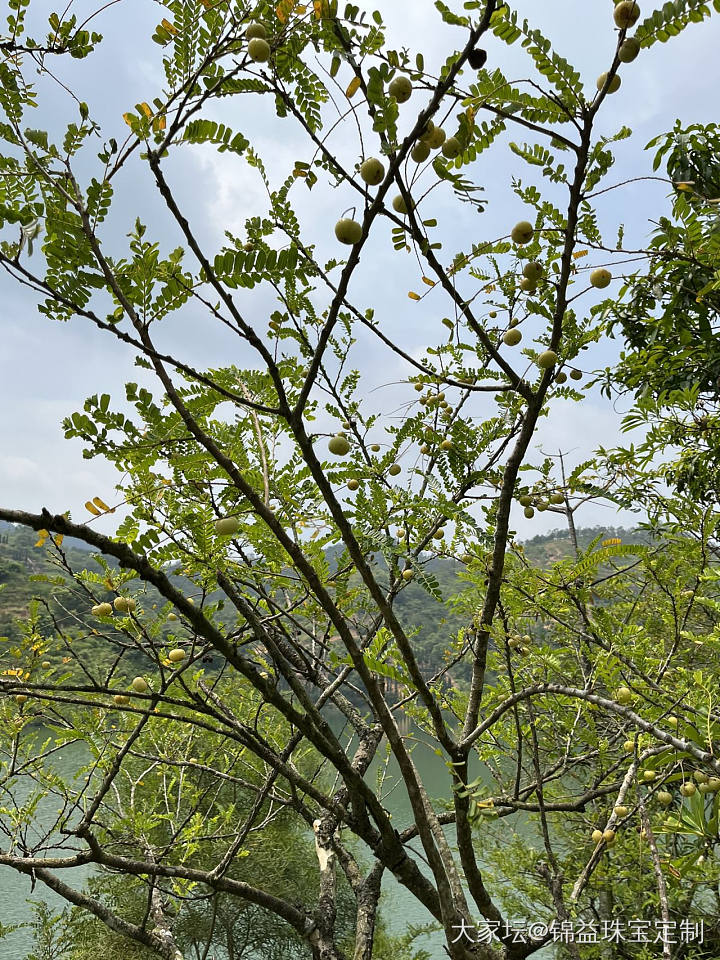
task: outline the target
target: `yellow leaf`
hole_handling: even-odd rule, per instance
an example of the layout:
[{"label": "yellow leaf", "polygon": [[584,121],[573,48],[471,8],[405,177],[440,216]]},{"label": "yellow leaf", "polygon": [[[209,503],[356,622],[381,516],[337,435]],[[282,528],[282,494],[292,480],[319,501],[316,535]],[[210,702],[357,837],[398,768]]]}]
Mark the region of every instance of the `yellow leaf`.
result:
[{"label": "yellow leaf", "polygon": [[123,118],[126,123],[130,126],[132,126],[133,120],[135,119],[133,114],[129,112],[124,114],[123,113]]},{"label": "yellow leaf", "polygon": [[87,501],[85,504],[86,509],[92,514],[96,516],[100,516],[101,512],[97,508],[91,501]]},{"label": "yellow leaf", "polygon": [[164,18],[161,22],[163,27],[171,34],[176,35],[178,32],[177,28],[171,22]]},{"label": "yellow leaf", "polygon": [[582,257],[587,256],[589,251],[587,250],[580,250],[582,251],[577,251],[572,254],[573,259],[578,259]]},{"label": "yellow leaf", "polygon": [[64,535],[56,535],[54,538],[54,542],[58,547],[61,546],[64,538]]},{"label": "yellow leaf", "polygon": [[139,108],[145,115],[149,119],[152,115],[152,110],[146,102],[142,102],[139,106]]},{"label": "yellow leaf", "polygon": [[435,281],[431,280],[431,279],[424,276],[422,278],[422,282],[431,287],[434,287],[435,283]]},{"label": "yellow leaf", "polygon": [[295,0],[283,0],[276,6],[276,13],[281,22],[286,22],[295,5]]},{"label": "yellow leaf", "polygon": [[101,498],[97,496],[93,498],[93,502],[96,506],[105,511],[111,511],[108,505],[104,503],[104,502]]},{"label": "yellow leaf", "polygon": [[359,76],[355,76],[350,82],[345,92],[347,99],[351,98],[357,91],[360,87],[361,83],[361,80]]},{"label": "yellow leaf", "polygon": [[200,0],[200,1],[205,9],[209,9],[211,8],[211,4],[210,0]]},{"label": "yellow leaf", "polygon": [[409,291],[408,293],[408,297],[413,300],[418,301],[421,299],[420,295],[413,291]]},{"label": "yellow leaf", "polygon": [[602,541],[602,546],[618,545],[622,542],[620,538],[610,538]]},{"label": "yellow leaf", "polygon": [[166,120],[165,116],[159,116],[154,119],[153,124],[153,128],[156,132],[160,132],[166,128]]},{"label": "yellow leaf", "polygon": [[484,292],[491,293],[489,292],[493,292],[496,290],[496,286],[494,284],[490,284],[484,288]]}]

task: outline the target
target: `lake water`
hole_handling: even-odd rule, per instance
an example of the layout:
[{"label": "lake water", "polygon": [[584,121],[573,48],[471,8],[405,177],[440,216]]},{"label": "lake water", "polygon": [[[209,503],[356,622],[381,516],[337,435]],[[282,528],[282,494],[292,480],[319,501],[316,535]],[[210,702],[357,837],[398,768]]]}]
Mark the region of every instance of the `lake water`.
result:
[{"label": "lake water", "polygon": [[[0,867],[0,922],[6,926],[27,922],[32,919],[32,911],[27,898],[44,901],[59,911],[65,905],[62,899],[39,883],[31,894],[30,879],[5,867]],[[389,929],[395,933],[405,932],[410,924],[419,925],[430,923],[433,918],[390,874],[386,874],[383,886],[382,912]],[[392,816],[398,831],[411,824],[413,820],[408,800],[402,785],[392,788],[398,782],[397,767],[392,757],[385,768],[384,754],[375,760],[367,774],[368,782],[374,784],[381,769],[385,771],[383,804]],[[431,799],[447,798],[450,794],[449,773],[444,761],[416,734],[411,741],[414,745],[413,758]],[[0,956],[5,960],[23,960],[33,945],[32,930],[25,928],[16,931],[0,942]],[[70,745],[55,762],[58,773],[66,777],[73,776],[86,760],[83,745]],[[423,946],[434,957],[443,957],[443,934],[439,931],[417,939],[416,946]],[[57,811],[57,801],[51,800],[37,810],[37,820],[43,826],[52,823]],[[76,868],[62,874],[74,886],[81,887],[91,872],[89,868]],[[551,952],[545,950],[535,955],[539,958],[551,956]],[[414,845],[416,849],[422,849],[418,840]],[[18,794],[18,801],[25,799]]]}]

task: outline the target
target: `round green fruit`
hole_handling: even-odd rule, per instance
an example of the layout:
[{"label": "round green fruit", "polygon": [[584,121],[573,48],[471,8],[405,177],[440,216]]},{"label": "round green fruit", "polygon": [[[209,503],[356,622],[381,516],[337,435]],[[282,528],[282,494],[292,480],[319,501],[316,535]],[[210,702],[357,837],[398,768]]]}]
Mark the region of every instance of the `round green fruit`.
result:
[{"label": "round green fruit", "polygon": [[431,133],[425,141],[431,149],[440,149],[445,142],[447,137],[446,132],[440,127],[435,126]]},{"label": "round green fruit", "polygon": [[516,328],[512,328],[503,335],[503,342],[509,346],[514,346],[521,342],[522,336],[521,332]]},{"label": "round green fruit", "polygon": [[118,694],[113,697],[114,703],[118,705],[125,705],[129,704],[130,700],[128,696],[122,694]]},{"label": "round green fruit", "polygon": [[349,245],[355,244],[362,238],[362,225],[353,219],[347,218],[342,218],[335,224],[335,237],[342,243]]},{"label": "round green fruit", "polygon": [[709,776],[702,771],[696,770],[693,774],[695,781],[699,784],[707,784],[709,781]]},{"label": "round green fruit", "polygon": [[256,62],[267,62],[270,58],[271,54],[271,50],[270,46],[264,38],[256,37],[249,41],[248,46],[248,53],[251,59]]},{"label": "round green fruit", "polygon": [[666,791],[660,791],[655,795],[659,803],[664,806],[669,806],[672,802],[673,799],[672,794]]},{"label": "round green fruit", "polygon": [[24,694],[16,694],[15,696],[15,700],[18,704],[22,705],[28,701],[28,696]]},{"label": "round green fruit", "polygon": [[539,512],[543,512],[546,511],[549,505],[546,501],[538,500],[536,504],[536,507]]},{"label": "round green fruit", "polygon": [[535,516],[535,511],[533,506],[529,505],[524,508],[524,516],[529,519]]},{"label": "round green fruit", "polygon": [[597,829],[592,832],[592,840],[596,845],[600,843],[603,839],[603,831]]},{"label": "round green fruit", "polygon": [[656,778],[656,772],[653,770],[645,770],[642,775],[644,782],[653,782]]},{"label": "round green fruit", "polygon": [[359,488],[359,482],[356,478],[352,478],[347,482],[347,486],[349,490],[354,491]]},{"label": "round green fruit", "polygon": [[541,263],[537,261],[530,261],[523,267],[523,276],[528,279],[535,282],[541,278],[543,274],[543,267]]},{"label": "round green fruit", "polygon": [[570,378],[575,381],[581,380],[583,375],[581,371],[577,369],[572,369],[570,373]]},{"label": "round green fruit", "polygon": [[603,268],[599,268],[592,271],[590,275],[590,282],[593,287],[600,289],[607,287],[610,283],[612,279],[611,272]]},{"label": "round green fruit", "polygon": [[145,679],[139,676],[134,678],[131,685],[133,690],[137,693],[141,694],[146,693],[148,689],[148,685]]},{"label": "round green fruit", "polygon": [[423,444],[420,449],[420,451],[423,455],[427,455],[431,452],[431,448],[426,444]]},{"label": "round green fruit", "polygon": [[526,277],[523,277],[520,282],[519,286],[522,291],[530,293],[534,292],[537,288],[537,282]]},{"label": "round green fruit", "polygon": [[696,785],[691,780],[680,785],[680,793],[685,797],[690,797],[694,796],[697,791]]},{"label": "round green fruit", "polygon": [[634,61],[640,52],[640,42],[634,37],[629,37],[620,46],[618,50],[618,58],[621,62],[626,63]]},{"label": "round green fruit", "polygon": [[623,805],[616,805],[614,808],[614,813],[618,818],[622,818],[626,817],[629,811],[627,807]]},{"label": "round green fruit", "polygon": [[621,705],[627,705],[631,703],[633,699],[633,692],[627,687],[624,686],[617,689],[615,700]]},{"label": "round green fruit", "polygon": [[452,450],[454,446],[453,441],[449,439],[442,440],[441,447],[442,449],[447,451]]},{"label": "round green fruit", "polygon": [[710,777],[707,784],[709,791],[714,793],[720,791],[720,778],[714,777]]},{"label": "round green fruit", "polygon": [[616,838],[616,832],[612,829],[608,828],[602,832],[602,838],[606,843],[610,844],[614,842]]},{"label": "round green fruit", "polygon": [[93,612],[98,616],[108,616],[112,615],[113,609],[110,603],[105,602],[100,604],[93,608]]},{"label": "round green fruit", "polygon": [[550,497],[550,501],[552,504],[559,505],[563,504],[565,501],[564,495],[560,492],[554,492]]},{"label": "round green fruit", "polygon": [[370,450],[373,452],[379,452],[381,448],[379,444],[375,443],[370,445]]},{"label": "round green fruit", "polygon": [[428,120],[419,135],[419,140],[425,142],[429,140],[435,128],[435,124],[432,120]]},{"label": "round green fruit", "polygon": [[385,169],[383,163],[377,158],[372,157],[365,160],[360,166],[360,176],[365,183],[371,186],[378,186],[382,181],[385,174]]},{"label": "round green fruit", "polygon": [[531,506],[533,502],[533,498],[528,495],[524,495],[519,497],[519,501],[520,505],[524,506]]},{"label": "round green fruit", "polygon": [[640,9],[638,3],[633,0],[621,0],[621,2],[616,4],[613,16],[616,26],[621,29],[626,29],[633,26],[639,18],[640,14]]},{"label": "round green fruit", "polygon": [[328,448],[330,452],[337,456],[345,456],[350,450],[351,446],[349,441],[344,437],[340,435],[336,435],[329,440],[328,444]]},{"label": "round green fruit", "polygon": [[533,237],[534,230],[531,224],[527,221],[519,221],[514,227],[511,232],[511,238],[513,242],[519,245],[527,244]]},{"label": "round green fruit", "polygon": [[215,521],[215,533],[222,536],[233,535],[239,531],[240,527],[240,523],[236,518],[228,517]]},{"label": "round green fruit", "polygon": [[388,89],[390,96],[394,97],[398,103],[403,103],[410,99],[412,92],[412,84],[408,77],[401,75],[394,78],[390,83]]},{"label": "round green fruit", "polygon": [[43,661],[41,665],[43,669],[50,669],[52,665],[50,661]]},{"label": "round green fruit", "polygon": [[427,160],[430,154],[430,146],[426,143],[421,141],[416,143],[411,152],[411,157],[413,161],[419,164]]},{"label": "round green fruit", "polygon": [[539,368],[543,370],[551,369],[557,362],[557,354],[552,350],[546,350],[539,355],[536,362]]},{"label": "round green fruit", "polygon": [[[130,612],[131,608],[131,603],[130,599],[122,596],[118,596],[113,602],[114,608],[119,612],[125,613]],[[133,605],[134,607],[134,600]]]},{"label": "round green fruit", "polygon": [[[621,86],[621,79],[619,75],[615,74],[610,82],[607,93],[615,93]],[[606,83],[609,74],[605,72],[598,77],[596,84],[598,91],[602,90]]]},{"label": "round green fruit", "polygon": [[405,201],[402,195],[398,194],[393,198],[392,205],[394,210],[398,213],[405,215],[409,212]]},{"label": "round green fruit", "polygon": [[396,463],[389,466],[388,473],[392,476],[397,476],[401,471],[401,466]]},{"label": "round green fruit", "polygon": [[168,613],[168,620],[173,621],[177,621],[178,619],[177,615],[173,612]]},{"label": "round green fruit", "polygon": [[402,577],[406,582],[412,580],[414,576],[412,569],[407,568],[402,571]]},{"label": "round green fruit", "polygon": [[452,136],[447,138],[442,145],[442,155],[449,159],[453,159],[459,156],[462,150],[460,141],[456,137]]},{"label": "round green fruit", "polygon": [[260,23],[256,22],[250,22],[245,31],[245,36],[248,41],[254,39],[266,39],[266,28]]},{"label": "round green fruit", "polygon": [[567,374],[563,371],[561,371],[556,374],[555,381],[559,384],[564,384],[567,380]]},{"label": "round green fruit", "polygon": [[186,654],[184,650],[179,648],[176,648],[168,652],[168,658],[171,662],[176,663],[182,662],[185,658]]},{"label": "round green fruit", "polygon": [[634,741],[630,740],[626,740],[623,744],[623,749],[626,753],[630,753],[634,752],[635,746]]}]

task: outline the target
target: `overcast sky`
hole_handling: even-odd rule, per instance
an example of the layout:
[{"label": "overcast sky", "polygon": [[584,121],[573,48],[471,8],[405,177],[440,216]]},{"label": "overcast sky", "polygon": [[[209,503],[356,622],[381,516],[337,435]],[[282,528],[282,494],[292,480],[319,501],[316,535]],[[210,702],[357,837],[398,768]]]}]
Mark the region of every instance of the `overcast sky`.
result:
[{"label": "overcast sky", "polygon": [[[84,460],[80,441],[65,441],[60,422],[94,393],[108,392],[120,408],[126,380],[149,382],[133,364],[133,351],[79,318],[61,325],[38,314],[33,295],[3,274],[0,278],[0,323],[3,331],[0,363],[0,502],[5,506],[31,510],[72,511],[74,519],[87,519],[83,503],[95,494],[115,503],[116,470],[101,460]],[[622,69],[623,84],[599,117],[597,132],[612,133],[625,123],[633,129],[633,137],[615,146],[616,164],[606,184],[651,174],[652,153],[642,149],[653,136],[670,130],[678,116],[685,123],[717,121],[717,52],[720,48],[719,15],[665,44],[658,44]],[[90,104],[91,115],[102,123],[104,138],[127,136],[122,113],[159,95],[163,85],[161,49],[149,40],[154,26],[164,14],[159,4],[124,1],[107,8],[92,24],[106,36],[99,52],[84,62],[63,58],[51,64],[57,80]],[[172,186],[198,235],[211,251],[221,245],[225,228],[242,235],[245,217],[266,212],[266,200],[256,174],[240,158],[206,149],[185,149],[167,164]],[[407,298],[407,290],[417,287],[417,270],[409,257],[393,256],[386,223],[383,236],[366,247],[350,293],[359,308],[375,307],[384,329],[418,357],[428,342],[439,342],[438,321],[448,308],[429,299],[417,308]],[[550,37],[559,53],[575,63],[591,91],[598,74],[609,67],[614,47],[611,0],[520,0],[514,5]],[[446,193],[422,209],[440,221],[439,232],[457,247],[507,233],[513,223],[528,213],[509,187],[513,175],[532,182],[532,173],[502,146],[482,156],[469,173],[484,184],[489,207],[483,215],[450,204]],[[589,455],[597,444],[611,445],[619,441],[620,412],[600,396],[589,395],[582,404],[556,402],[537,439],[545,452],[565,451],[571,464]],[[379,2],[359,5],[382,10],[392,46],[422,51],[430,71],[465,42],[463,31],[443,25],[430,0]],[[266,161],[274,186],[279,185],[297,160],[310,159],[313,151],[290,121],[277,121],[266,102],[242,100],[242,110],[231,102],[223,119],[246,134]],[[120,198],[107,225],[106,249],[118,255],[138,213],[166,253],[180,241],[153,192],[147,173],[140,162],[131,165],[118,187]],[[158,341],[197,368],[243,362],[235,340],[195,308],[158,331]],[[627,244],[644,244],[649,234],[649,220],[667,211],[667,186],[649,180],[598,198],[598,211],[608,240],[614,241],[619,223],[625,223]],[[410,374],[409,367],[361,335],[352,362],[363,370],[372,402],[400,417],[398,382]],[[354,200],[351,191],[325,189],[321,187],[294,197],[310,238],[322,256],[341,255],[331,234],[335,220]],[[39,106],[26,124],[55,131],[77,117],[77,108],[59,83],[41,81]],[[486,41],[490,65],[496,62],[513,81],[531,76],[528,59],[519,44],[509,48],[491,36]],[[270,295],[257,290],[239,295],[242,307],[263,331],[273,304]],[[632,521],[630,514],[617,518],[611,507],[590,505],[577,519],[581,526]],[[618,345],[608,342],[582,354],[585,372],[612,363]],[[512,521],[521,536],[531,536],[558,525],[557,517],[539,514],[530,522],[520,515]],[[357,144],[347,126],[340,126],[331,144],[352,163]],[[401,116],[407,126],[424,104],[415,94]],[[96,526],[110,532],[116,521],[108,517]],[[89,162],[80,168],[87,177],[97,172]],[[16,231],[5,229],[2,237],[14,240]],[[78,5],[78,16],[92,5]]]}]

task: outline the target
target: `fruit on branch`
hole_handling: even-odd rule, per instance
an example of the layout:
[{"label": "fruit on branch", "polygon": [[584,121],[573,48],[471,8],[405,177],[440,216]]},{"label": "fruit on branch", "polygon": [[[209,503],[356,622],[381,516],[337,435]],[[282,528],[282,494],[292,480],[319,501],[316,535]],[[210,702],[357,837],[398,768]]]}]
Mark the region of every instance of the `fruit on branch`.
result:
[{"label": "fruit on branch", "polygon": [[595,844],[599,844],[603,839],[603,831],[597,829],[592,832],[592,839]]},{"label": "fruit on branch", "polygon": [[534,230],[531,224],[527,221],[519,221],[513,228],[511,232],[511,238],[513,242],[519,245],[527,244],[533,237]]},{"label": "fruit on branch", "polygon": [[28,696],[24,694],[16,694],[14,698],[17,703],[21,705],[28,701]]},{"label": "fruit on branch", "polygon": [[435,126],[431,133],[425,142],[433,149],[440,149],[445,142],[447,137],[446,132],[440,127]]},{"label": "fruit on branch", "polygon": [[523,277],[520,281],[519,287],[522,291],[530,293],[534,292],[537,288],[537,283],[536,281],[526,277]]},{"label": "fruit on branch", "polygon": [[653,770],[645,770],[642,775],[645,782],[651,782],[655,780],[656,776],[656,772]]},{"label": "fruit on branch", "polygon": [[640,42],[634,37],[629,37],[620,46],[618,50],[618,58],[621,62],[626,63],[634,61],[640,52]]},{"label": "fruit on branch", "polygon": [[408,77],[403,75],[399,75],[390,82],[388,89],[390,96],[394,97],[398,103],[403,103],[410,99],[412,92],[412,84]]},{"label": "fruit on branch", "polygon": [[453,441],[449,439],[442,440],[441,447],[442,449],[447,451],[452,450],[454,446]]},{"label": "fruit on branch", "polygon": [[363,181],[369,185],[376,186],[382,182],[385,174],[385,169],[383,164],[378,158],[372,157],[365,160],[360,166],[360,175]]},{"label": "fruit on branch", "polygon": [[349,490],[354,491],[359,488],[359,482],[356,478],[352,478],[347,481],[347,486]]},{"label": "fruit on branch", "polygon": [[529,519],[535,516],[535,511],[533,506],[529,505],[524,508],[524,516]]},{"label": "fruit on branch", "polygon": [[452,136],[445,140],[445,141],[442,145],[442,155],[449,159],[453,159],[459,156],[462,149],[460,141],[456,137]]},{"label": "fruit on branch", "polygon": [[168,652],[168,658],[171,662],[176,663],[180,663],[185,659],[186,655],[185,651],[180,648],[176,648]]},{"label": "fruit on branch", "polygon": [[264,26],[258,22],[249,22],[245,31],[245,36],[248,41],[256,38],[265,39],[267,34]]},{"label": "fruit on branch", "polygon": [[376,443],[370,445],[370,450],[374,452],[379,452],[380,450],[380,445]]},{"label": "fruit on branch", "polygon": [[43,661],[41,665],[43,669],[50,669],[52,665],[50,661]]},{"label": "fruit on branch", "polygon": [[414,573],[412,569],[407,568],[402,571],[402,578],[407,582],[413,579]]},{"label": "fruit on branch", "polygon": [[330,452],[337,456],[346,456],[351,447],[350,442],[344,436],[337,434],[328,441],[328,448]]},{"label": "fruit on branch", "polygon": [[133,690],[137,693],[141,694],[146,693],[148,689],[148,685],[145,679],[139,676],[134,678],[131,685]]},{"label": "fruit on branch", "polygon": [[[615,74],[612,78],[608,87],[608,93],[614,93],[621,87],[621,79],[619,75]],[[598,91],[602,90],[604,87],[608,77],[608,72],[603,72],[598,78],[596,84]]]},{"label": "fruit on branch", "polygon": [[432,120],[428,120],[420,133],[419,132],[418,139],[421,141],[426,143],[431,137],[435,129],[435,125]]},{"label": "fruit on branch", "polygon": [[701,771],[696,770],[693,774],[694,779],[696,780],[698,784],[707,784],[709,780],[709,776]]},{"label": "fruit on branch", "polygon": [[640,9],[638,3],[633,0],[623,0],[615,5],[613,16],[616,26],[623,29],[634,26],[640,15]]},{"label": "fruit on branch", "polygon": [[518,501],[520,505],[524,506],[528,506],[532,505],[533,501],[532,497],[528,495],[520,496]]},{"label": "fruit on branch", "polygon": [[127,613],[135,610],[136,604],[134,599],[126,597],[120,596],[113,601],[114,609],[122,613]]},{"label": "fruit on branch", "polygon": [[173,621],[177,621],[178,619],[177,615],[173,612],[168,613],[168,620]]},{"label": "fruit on branch", "polygon": [[559,505],[564,503],[565,499],[563,493],[559,492],[553,493],[550,497],[550,501],[552,504]]},{"label": "fruit on branch", "polygon": [[552,368],[557,362],[557,354],[552,350],[546,350],[539,355],[536,362],[540,369],[545,370]]},{"label": "fruit on branch", "polygon": [[335,224],[335,234],[337,239],[342,243],[349,245],[355,244],[362,238],[362,225],[353,219],[347,218],[342,218]]},{"label": "fruit on branch", "polygon": [[230,517],[220,519],[215,522],[215,533],[222,536],[233,535],[239,531],[240,527],[240,522],[235,518]]},{"label": "fruit on branch", "polygon": [[616,692],[616,701],[621,705],[627,705],[631,703],[633,699],[633,693],[628,687],[622,686]]},{"label": "fruit on branch", "polygon": [[[408,213],[408,209],[404,199],[401,194],[397,194],[393,199],[392,204],[393,208],[396,212],[404,215]],[[411,203],[414,209],[414,204]]]},{"label": "fruit on branch", "polygon": [[695,784],[690,781],[681,784],[680,789],[680,793],[685,797],[691,797],[695,795],[697,789]]},{"label": "fruit on branch", "polygon": [[564,384],[567,380],[567,374],[563,371],[561,371],[556,374],[555,381],[559,384]]},{"label": "fruit on branch", "polygon": [[634,752],[635,746],[634,741],[630,740],[626,740],[623,744],[623,750],[628,753]]},{"label": "fruit on branch", "polygon": [[411,157],[414,162],[421,163],[425,161],[430,156],[430,149],[429,145],[421,140],[420,142],[416,143],[411,152]]},{"label": "fruit on branch", "polygon": [[522,340],[522,333],[516,328],[511,328],[503,336],[503,342],[509,346],[515,346]]},{"label": "fruit on branch", "polygon": [[535,282],[541,278],[543,274],[543,265],[538,261],[529,261],[523,268],[523,276],[528,279]]},{"label": "fruit on branch", "polygon": [[629,812],[627,807],[623,805],[616,805],[614,808],[615,815],[619,818],[624,818]]},{"label": "fruit on branch", "polygon": [[611,272],[604,268],[596,268],[590,274],[590,282],[593,287],[600,289],[607,287],[610,283],[612,279]]},{"label": "fruit on branch", "polygon": [[671,793],[664,791],[660,791],[655,795],[659,803],[664,806],[669,806],[672,802],[673,798]]},{"label": "fruit on branch", "polygon": [[110,603],[104,602],[92,608],[92,613],[99,617],[104,616],[108,616],[112,615],[113,609]]},{"label": "fruit on branch", "polygon": [[394,463],[389,467],[388,472],[390,475],[394,476],[398,475],[401,471],[401,467],[398,463]]},{"label": "fruit on branch", "polygon": [[267,41],[263,38],[259,37],[255,37],[248,42],[248,54],[253,61],[262,63],[269,61],[271,54],[271,48]]},{"label": "fruit on branch", "polygon": [[546,511],[549,505],[546,501],[538,500],[536,504],[536,507],[539,512],[543,512]]},{"label": "fruit on branch", "polygon": [[122,694],[118,694],[113,697],[115,704],[120,705],[126,705],[130,703],[130,698],[126,695]]},{"label": "fruit on branch", "polygon": [[720,778],[714,777],[710,777],[707,784],[708,787],[711,792],[720,792]]},{"label": "fruit on branch", "polygon": [[570,378],[575,381],[581,380],[583,375],[581,371],[577,369],[572,369],[570,373]]},{"label": "fruit on branch", "polygon": [[616,832],[612,829],[608,828],[602,832],[602,838],[608,845],[613,844],[616,838]]}]

